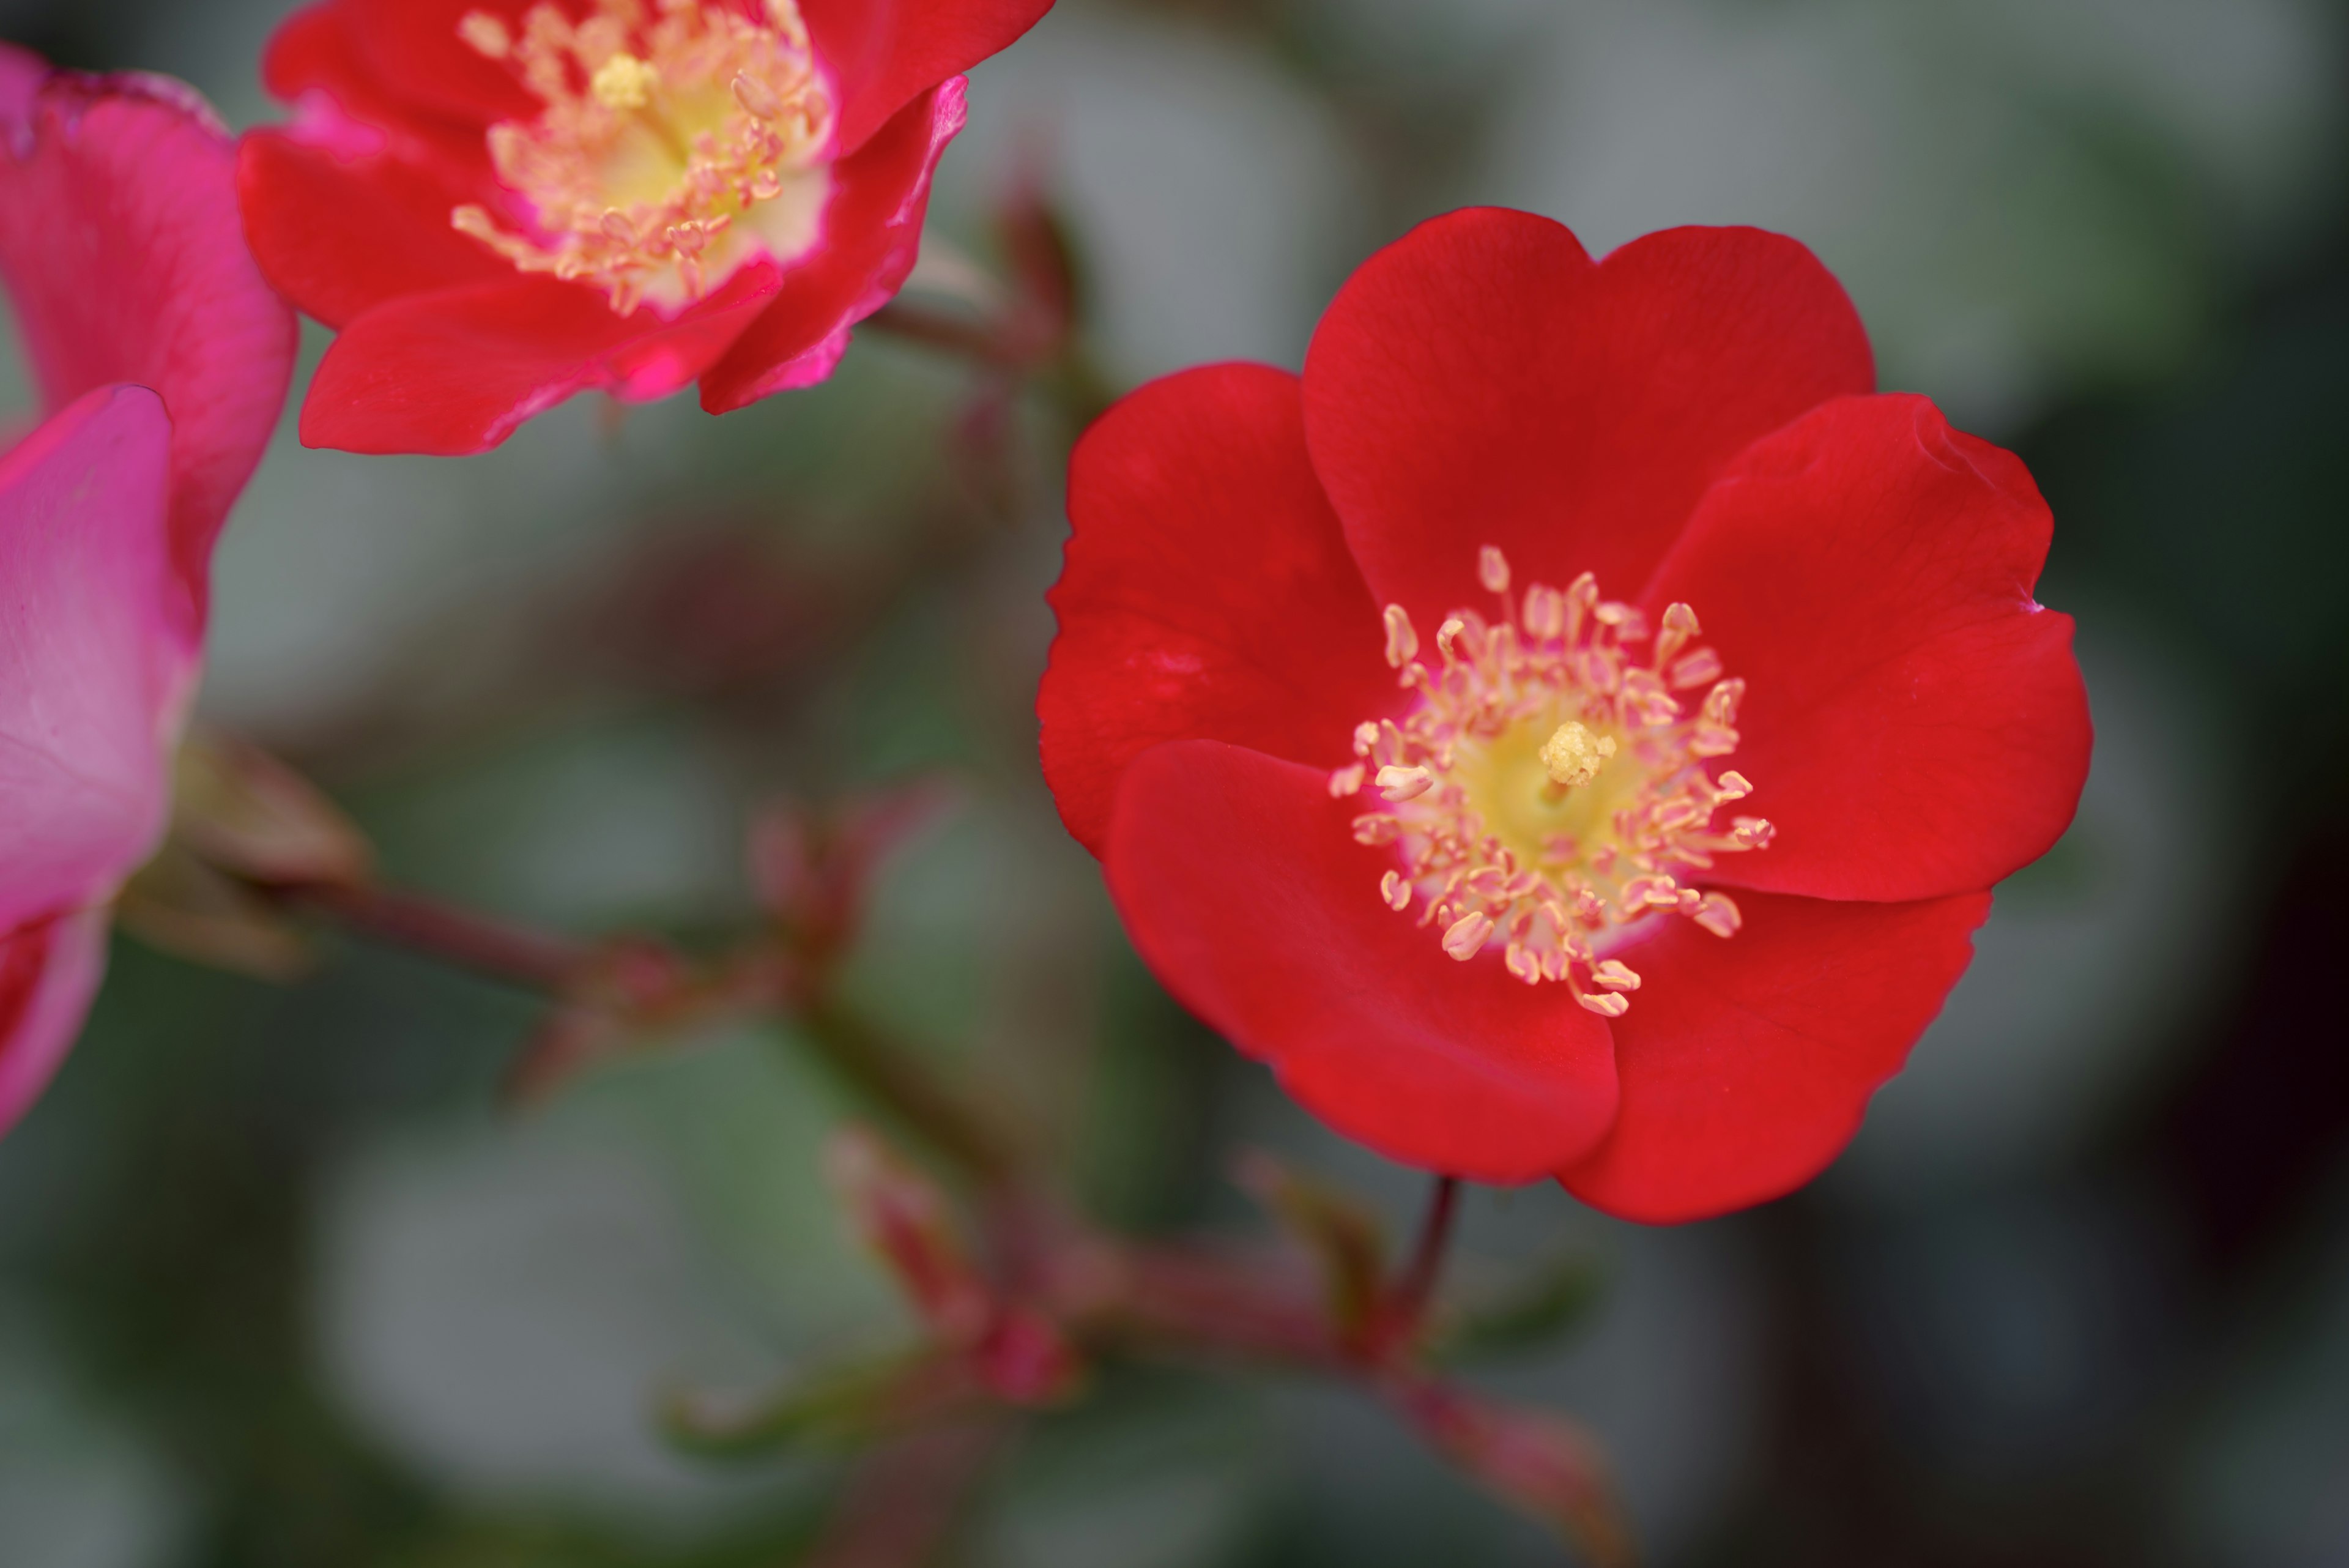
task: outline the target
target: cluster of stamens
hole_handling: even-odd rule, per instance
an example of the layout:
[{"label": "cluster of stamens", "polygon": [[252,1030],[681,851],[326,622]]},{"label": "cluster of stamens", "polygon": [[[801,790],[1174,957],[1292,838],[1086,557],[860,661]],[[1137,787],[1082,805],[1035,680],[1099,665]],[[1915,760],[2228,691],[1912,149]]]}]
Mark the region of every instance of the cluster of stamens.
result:
[{"label": "cluster of stamens", "polygon": [[478,204],[456,207],[451,223],[524,270],[600,287],[623,316],[647,298],[672,309],[693,301],[760,251],[789,257],[813,242],[820,218],[834,109],[793,0],[765,0],[760,22],[716,0],[595,0],[593,15],[576,22],[552,3],[534,6],[516,31],[500,17],[476,10],[461,18],[459,34],[478,53],[507,65],[546,107],[535,120],[502,122],[488,131],[489,154],[502,182],[528,204],[528,233],[515,232]]},{"label": "cluster of stamens", "polygon": [[1438,628],[1430,661],[1403,607],[1385,608],[1386,658],[1418,700],[1405,718],[1361,723],[1353,740],[1358,762],[1331,774],[1331,794],[1343,798],[1373,789],[1383,803],[1353,822],[1361,843],[1396,847],[1401,865],[1384,875],[1381,893],[1398,912],[1420,905],[1420,925],[1440,929],[1444,950],[1463,962],[1498,948],[1509,972],[1526,982],[1565,981],[1583,1006],[1609,1018],[1624,1013],[1641,977],[1609,951],[1617,932],[1651,917],[1678,913],[1724,939],[1737,931],[1741,914],[1729,898],[1686,883],[1722,855],[1764,847],[1774,833],[1766,820],[1743,815],[1716,831],[1715,813],[1751,794],[1752,785],[1734,770],[1712,775],[1706,763],[1733,753],[1743,680],[1725,678],[1717,654],[1694,643],[1700,626],[1689,605],[1671,604],[1653,634],[1638,607],[1602,599],[1588,572],[1563,590],[1536,584],[1512,601],[1508,562],[1490,545],[1480,554],[1480,580],[1500,603],[1496,620],[1460,608]]}]

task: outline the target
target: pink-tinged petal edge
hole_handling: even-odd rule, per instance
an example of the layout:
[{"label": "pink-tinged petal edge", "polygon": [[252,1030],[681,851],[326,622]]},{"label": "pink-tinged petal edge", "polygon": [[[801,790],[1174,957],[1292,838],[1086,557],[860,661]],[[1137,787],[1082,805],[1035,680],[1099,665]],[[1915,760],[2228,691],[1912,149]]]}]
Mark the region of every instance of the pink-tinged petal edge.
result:
[{"label": "pink-tinged petal edge", "polygon": [[1617,1107],[1616,1054],[1607,1025],[1558,985],[1527,986],[1510,976],[1494,953],[1461,964],[1444,954],[1434,934],[1384,904],[1380,886],[1392,852],[1359,845],[1350,832],[1354,804],[1330,796],[1327,773],[1209,739],[1161,744],[1134,760],[1121,783],[1102,858],[1110,890],[1138,951],[1177,998],[1247,1054],[1268,1063],[1290,1096],[1337,1130],[1400,1162],[1497,1184],[1533,1180],[1581,1158],[1606,1136]]},{"label": "pink-tinged petal edge", "polygon": [[143,387],[98,389],[47,421],[0,461],[0,931],[106,900],[160,841],[169,812],[169,755],[193,683],[198,651],[176,624],[168,526],[170,426],[160,399]]},{"label": "pink-tinged petal edge", "polygon": [[173,556],[181,602],[173,612],[191,639],[202,626],[213,541],[272,435],[289,385],[297,331],[293,314],[264,281],[246,250],[236,210],[232,144],[206,105],[187,87],[160,77],[52,72],[21,50],[6,49],[0,73],[0,271],[51,413],[96,388],[126,381],[155,389],[172,415]]},{"label": "pink-tinged petal edge", "polygon": [[788,265],[778,296],[701,380],[701,404],[711,413],[731,412],[774,394],[814,385],[828,378],[848,346],[852,327],[889,302],[902,287],[917,258],[932,177],[943,151],[968,122],[966,83],[957,77],[906,107],[855,154],[834,166],[822,237],[812,250]]},{"label": "pink-tinged petal edge", "polygon": [[109,920],[104,911],[92,909],[0,934],[0,1134],[14,1127],[43,1093],[78,1035],[104,973]]}]

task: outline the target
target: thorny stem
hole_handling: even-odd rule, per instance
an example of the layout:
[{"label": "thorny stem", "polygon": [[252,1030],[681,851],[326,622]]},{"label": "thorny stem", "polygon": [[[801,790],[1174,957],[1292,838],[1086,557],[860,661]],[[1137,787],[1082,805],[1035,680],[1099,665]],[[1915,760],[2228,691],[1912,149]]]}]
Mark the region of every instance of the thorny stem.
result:
[{"label": "thorny stem", "polygon": [[1456,1177],[1444,1175],[1435,1178],[1413,1255],[1392,1289],[1387,1312],[1392,1335],[1406,1342],[1416,1335],[1433,1299],[1456,1219],[1462,1185]]},{"label": "thorny stem", "polygon": [[[1527,1466],[1544,1456],[1538,1449],[1519,1454],[1485,1413],[1417,1366],[1414,1344],[1438,1282],[1460,1202],[1458,1179],[1437,1178],[1413,1254],[1385,1299],[1383,1331],[1364,1341],[1340,1333],[1309,1295],[1264,1282],[1257,1271],[1209,1251],[1113,1240],[1061,1215],[1047,1195],[1027,1185],[1015,1143],[974,1106],[936,1080],[913,1054],[825,994],[781,987],[774,1001],[796,1020],[805,1039],[837,1074],[977,1180],[991,1199],[1011,1276],[1001,1282],[1051,1306],[1081,1340],[1142,1341],[1169,1351],[1299,1368],[1362,1380],[1436,1445],[1506,1494],[1519,1494],[1529,1476],[1544,1494],[1515,1500],[1569,1532],[1600,1568],[1630,1563],[1632,1555],[1599,1472],[1574,1460],[1575,1501],[1563,1516],[1554,1511],[1556,1473]],[[830,1568],[898,1568],[925,1560],[952,1526],[1003,1428],[985,1421],[909,1432],[874,1454],[811,1561]],[[284,900],[329,917],[350,929],[559,1000],[568,997],[598,963],[599,949],[483,918],[421,896],[369,887],[313,885],[275,890]]]},{"label": "thorny stem", "polygon": [[[287,890],[282,896],[367,938],[429,956],[526,990],[561,999],[585,978],[596,960],[596,950],[559,937],[500,922],[417,894],[376,887],[316,884]],[[1007,1182],[1018,1163],[1009,1137],[928,1073],[913,1054],[830,998],[817,998],[793,1010],[806,1039],[832,1070],[968,1173],[990,1187]]]}]

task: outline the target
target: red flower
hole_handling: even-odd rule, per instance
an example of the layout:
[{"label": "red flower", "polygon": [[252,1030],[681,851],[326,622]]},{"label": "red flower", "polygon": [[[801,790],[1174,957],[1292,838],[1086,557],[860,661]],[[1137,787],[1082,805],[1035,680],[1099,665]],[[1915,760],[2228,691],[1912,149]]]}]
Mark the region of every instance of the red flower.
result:
[{"label": "red flower", "polygon": [[1060,633],[1040,697],[1044,768],[1070,830],[1096,854],[1138,949],[1168,987],[1330,1124],[1397,1159],[1467,1178],[1516,1182],[1552,1172],[1588,1203],[1630,1219],[1682,1220],[1771,1199],[1810,1179],[1839,1150],[1966,965],[1994,882],[2046,850],[2072,818],[2092,738],[2068,621],[2030,597],[2051,536],[2048,511],[2014,456],[1953,431],[1924,399],[1876,394],[1866,335],[1839,286],[1800,244],[1753,230],[1671,230],[1593,262],[1557,223],[1490,209],[1437,219],[1366,264],[1324,317],[1301,378],[1247,364],[1198,369],[1145,387],[1103,418],[1074,455]]},{"label": "red flower", "polygon": [[585,389],[647,401],[699,380],[703,407],[719,413],[826,378],[845,348],[850,328],[895,296],[915,262],[933,167],[965,119],[962,71],[1012,42],[1050,7],[1047,0],[336,0],[297,13],[274,37],[264,67],[270,89],[299,107],[295,125],[246,136],[238,170],[247,231],[265,273],[300,307],[342,332],[317,371],[302,416],[305,443],[370,452],[470,453],[495,446],[528,418]]},{"label": "red flower", "polygon": [[212,544],[275,427],[290,379],[296,323],[256,272],[236,223],[230,142],[207,107],[181,85],[150,77],[84,78],[0,44],[0,268],[43,392],[43,421],[0,454],[0,1131],[36,1098],[76,1037],[104,965],[108,902],[161,837],[171,809],[170,757],[198,678]]}]

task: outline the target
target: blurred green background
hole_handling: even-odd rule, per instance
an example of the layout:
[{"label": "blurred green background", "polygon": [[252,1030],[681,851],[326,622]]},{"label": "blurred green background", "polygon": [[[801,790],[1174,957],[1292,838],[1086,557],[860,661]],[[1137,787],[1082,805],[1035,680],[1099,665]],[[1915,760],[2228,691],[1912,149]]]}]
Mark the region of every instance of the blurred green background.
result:
[{"label": "blurred green background", "polygon": [[[1547,1189],[1471,1199],[1464,1274],[1565,1250],[1591,1258],[1605,1289],[1576,1336],[1483,1376],[1584,1417],[1607,1441],[1653,1559],[1667,1564],[2349,1564],[2349,733],[2348,13],[2297,0],[1067,0],[1028,40],[974,76],[972,128],[947,158],[934,233],[987,263],[989,206],[1032,173],[1066,212],[1088,265],[1096,347],[1121,385],[1216,357],[1298,363],[1319,310],[1352,265],[1421,217],[1475,201],[1547,212],[1598,250],[1676,222],[1759,223],[1806,240],[1846,281],[1876,337],[1886,387],[1921,391],[2031,461],[2059,520],[2043,599],[2078,616],[2100,749],[2075,832],[2003,889],[1974,967],[1847,1157],[1812,1189],[1748,1216],[1664,1231],[1605,1222]],[[871,1007],[1050,1127],[1101,1212],[1147,1228],[1255,1225],[1224,1176],[1235,1149],[1262,1146],[1361,1188],[1404,1222],[1421,1182],[1318,1130],[1157,992],[1119,936],[1090,859],[1061,834],[1034,765],[1032,690],[1050,636],[1065,434],[1040,404],[1014,408],[1007,443],[961,368],[867,335],[831,385],[713,421],[681,401],[626,415],[580,401],[475,461],[360,460],[278,442],[222,547],[206,711],[320,779],[376,836],[395,879],[564,929],[707,933],[749,917],[742,830],[759,805],[943,770],[963,805],[893,866],[858,971]],[[848,1106],[780,1034],[746,1028],[600,1073],[527,1117],[497,1113],[492,1091],[535,1014],[527,1000],[393,953],[346,945],[290,987],[211,973],[119,938],[107,992],[54,1093],[0,1148],[0,1563],[26,1568],[743,1568],[792,1562],[832,1475],[819,1461],[709,1467],[667,1452],[647,1414],[667,1386],[757,1387],[794,1365],[886,1334],[897,1310],[819,1184],[817,1146]],[[990,1486],[959,1561],[987,1568],[1499,1568],[1560,1559],[1352,1396],[1309,1384],[1134,1373],[1034,1431]],[[255,65],[283,0],[0,0],[0,34],[70,65],[182,75],[239,127],[273,118]],[[7,349],[0,414],[28,402]]]}]

